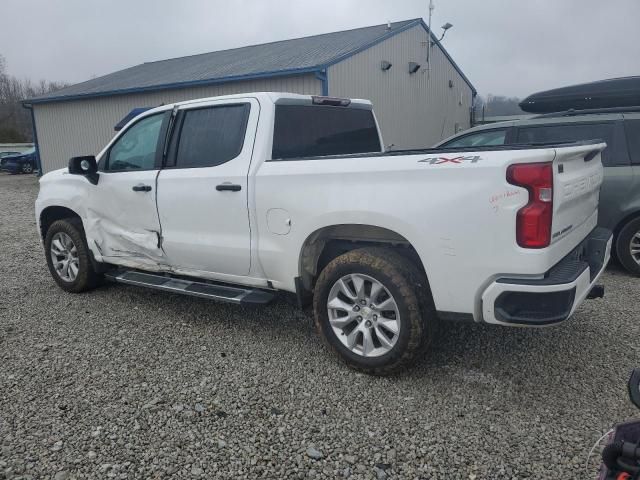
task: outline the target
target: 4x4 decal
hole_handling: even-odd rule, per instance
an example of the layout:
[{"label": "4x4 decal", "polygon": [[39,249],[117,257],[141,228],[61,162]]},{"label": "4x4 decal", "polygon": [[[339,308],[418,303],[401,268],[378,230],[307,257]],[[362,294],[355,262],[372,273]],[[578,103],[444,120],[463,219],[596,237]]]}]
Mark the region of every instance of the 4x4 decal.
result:
[{"label": "4x4 decal", "polygon": [[418,161],[418,163],[428,163],[431,165],[439,165],[449,163],[458,164],[462,164],[463,162],[476,163],[481,160],[481,156],[459,156],[454,158],[440,157],[429,157]]}]

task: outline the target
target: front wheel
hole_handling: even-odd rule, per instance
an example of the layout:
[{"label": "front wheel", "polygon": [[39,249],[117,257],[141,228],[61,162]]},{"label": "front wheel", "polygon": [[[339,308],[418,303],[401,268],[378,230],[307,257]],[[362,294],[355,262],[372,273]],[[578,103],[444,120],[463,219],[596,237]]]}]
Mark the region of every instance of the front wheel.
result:
[{"label": "front wheel", "polygon": [[625,225],[619,233],[616,243],[616,252],[619,260],[626,270],[636,275],[640,275],[640,218],[636,218]]},{"label": "front wheel", "polygon": [[349,366],[368,373],[380,375],[390,374],[410,365],[429,343],[433,336],[436,319],[435,311],[426,279],[408,260],[391,249],[377,248],[364,248],[348,252],[336,258],[325,267],[317,281],[314,293],[314,307],[316,328],[323,339]]},{"label": "front wheel", "polygon": [[100,283],[101,275],[95,272],[89,256],[89,251],[85,241],[84,232],[80,220],[65,219],[54,222],[48,229],[45,240],[45,253],[48,267],[53,278],[60,287],[67,292],[78,293],[95,288]]},{"label": "front wheel", "polygon": [[25,162],[22,166],[22,173],[27,174],[33,173],[33,164],[32,166],[31,162]]}]

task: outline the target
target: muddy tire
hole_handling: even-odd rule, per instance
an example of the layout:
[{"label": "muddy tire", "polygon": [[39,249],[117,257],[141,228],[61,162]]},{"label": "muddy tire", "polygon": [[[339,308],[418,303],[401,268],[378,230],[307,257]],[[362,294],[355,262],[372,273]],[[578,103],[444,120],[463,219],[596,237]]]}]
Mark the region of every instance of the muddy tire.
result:
[{"label": "muddy tire", "polygon": [[316,329],[327,345],[339,355],[348,366],[363,372],[376,375],[388,375],[408,367],[423,353],[435,334],[437,317],[426,277],[407,259],[392,249],[374,247],[350,251],[336,258],[327,265],[319,276],[314,291],[314,309]]},{"label": "muddy tire", "polygon": [[99,285],[102,279],[102,275],[96,273],[91,262],[82,224],[79,219],[63,219],[53,223],[47,231],[44,244],[47,263],[50,272],[53,278],[60,287],[67,292],[78,293],[90,290]]}]

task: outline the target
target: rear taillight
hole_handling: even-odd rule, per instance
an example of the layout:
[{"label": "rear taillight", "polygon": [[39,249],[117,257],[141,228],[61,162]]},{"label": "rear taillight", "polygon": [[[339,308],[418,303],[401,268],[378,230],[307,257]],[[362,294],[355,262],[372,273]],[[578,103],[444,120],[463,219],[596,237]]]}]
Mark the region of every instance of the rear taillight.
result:
[{"label": "rear taillight", "polygon": [[525,188],[529,191],[529,203],[518,211],[516,223],[516,236],[518,245],[524,248],[544,248],[550,244],[553,213],[553,168],[551,163],[512,164],[507,171],[507,181],[511,184]]}]

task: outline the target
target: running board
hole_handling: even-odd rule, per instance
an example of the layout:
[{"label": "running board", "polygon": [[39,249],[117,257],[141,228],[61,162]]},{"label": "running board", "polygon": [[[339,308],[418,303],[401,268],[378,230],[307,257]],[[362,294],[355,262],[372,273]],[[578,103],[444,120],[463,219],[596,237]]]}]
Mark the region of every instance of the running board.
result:
[{"label": "running board", "polygon": [[266,304],[274,299],[274,294],[263,290],[235,287],[181,279],[163,275],[133,271],[119,270],[104,274],[110,280],[120,283],[145,287],[174,293],[187,295],[243,305],[253,305]]}]

